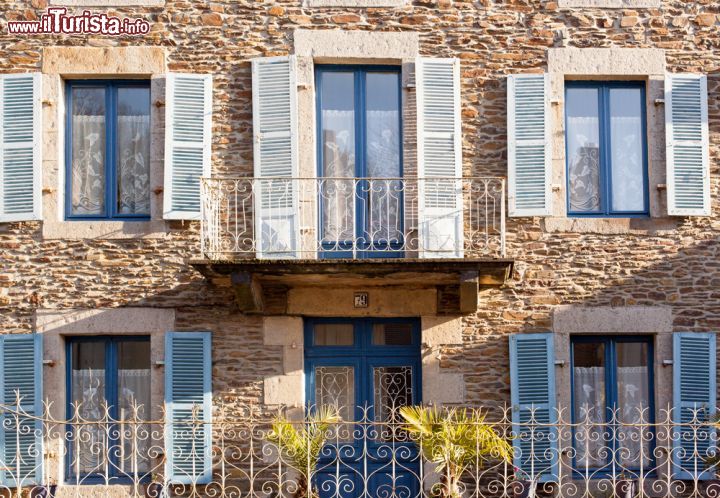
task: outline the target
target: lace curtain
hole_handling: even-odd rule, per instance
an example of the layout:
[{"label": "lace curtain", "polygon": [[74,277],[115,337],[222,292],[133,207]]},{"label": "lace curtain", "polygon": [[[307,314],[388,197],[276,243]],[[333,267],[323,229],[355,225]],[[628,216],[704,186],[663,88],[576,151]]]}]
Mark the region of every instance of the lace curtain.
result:
[{"label": "lace curtain", "polygon": [[598,119],[594,117],[568,117],[567,129],[568,129],[567,137],[569,188],[569,196],[570,210],[578,212],[592,212],[600,209],[600,181]]},{"label": "lace curtain", "polygon": [[[82,475],[101,471],[110,453],[118,457],[120,471],[129,473],[134,471],[131,464],[134,455],[137,460],[137,472],[146,472],[149,467],[147,456],[152,443],[149,426],[145,424],[121,424],[117,425],[84,423],[75,427],[74,441],[68,442],[74,453],[70,467],[72,472]],[[83,421],[107,421],[105,414],[105,370],[101,369],[72,370],[72,383],[73,401],[79,405],[79,418]],[[132,407],[136,404],[143,406],[138,412],[138,419],[143,420],[149,419],[150,401],[150,370],[145,369],[118,371],[119,381],[119,421],[133,420]],[[108,446],[113,446],[112,450],[108,451]]]},{"label": "lace curtain", "polygon": [[[105,198],[106,178],[106,164],[105,149],[106,143],[105,116],[72,115],[73,134],[72,141],[73,158],[71,171],[72,181],[72,214],[102,216],[106,214]],[[117,122],[117,192],[118,200],[117,213],[122,214],[149,214],[150,192],[150,125],[149,116],[119,116]]]},{"label": "lace curtain", "polygon": [[616,463],[629,468],[639,467],[642,459],[646,466],[650,460],[650,448],[649,441],[643,442],[641,447],[641,430],[636,424],[649,422],[649,384],[647,367],[619,367],[617,371],[618,393],[617,420],[612,423],[607,422],[607,405],[605,397],[605,369],[601,367],[575,367],[574,372],[576,415],[576,425],[575,436],[578,466],[603,467],[612,456],[614,447],[614,459]]},{"label": "lace curtain", "polygon": [[118,214],[150,214],[150,167],[149,163],[150,139],[150,116],[119,116],[117,126],[118,158],[117,171],[118,193]]}]

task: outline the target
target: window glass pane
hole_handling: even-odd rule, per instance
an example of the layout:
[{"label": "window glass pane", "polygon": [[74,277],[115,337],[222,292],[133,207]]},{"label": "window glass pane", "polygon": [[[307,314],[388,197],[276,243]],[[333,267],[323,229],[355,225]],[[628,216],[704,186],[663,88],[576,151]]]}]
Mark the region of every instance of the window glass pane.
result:
[{"label": "window glass pane", "polygon": [[106,135],[106,123],[105,88],[76,87],[71,90],[72,113],[71,117],[72,135],[71,139],[72,151],[70,174],[71,188],[71,209],[73,215],[88,215],[105,216],[105,198],[106,159],[105,155]]},{"label": "window glass pane", "polygon": [[403,323],[389,323],[387,324],[375,324],[373,327],[373,337],[372,341],[374,345],[388,345],[395,346],[412,345],[412,325]]},{"label": "window glass pane", "polygon": [[142,341],[127,341],[119,342],[117,347],[118,361],[118,390],[119,420],[126,422],[120,425],[119,435],[121,439],[122,457],[119,463],[121,472],[131,473],[135,470],[132,466],[136,463],[138,472],[146,472],[150,467],[148,456],[150,448],[153,443],[149,425],[137,422],[144,420],[150,420],[151,401],[150,396],[150,373],[151,369],[150,350],[150,340]]},{"label": "window glass pane", "polygon": [[369,177],[391,178],[400,176],[400,128],[399,73],[395,72],[382,73],[378,72],[367,72],[366,77],[366,83],[367,169]]},{"label": "window glass pane", "polygon": [[367,224],[368,236],[371,241],[383,243],[392,243],[401,241],[402,229],[400,215],[402,204],[402,186],[400,182],[380,179],[401,177],[400,158],[401,137],[400,126],[399,73],[395,72],[384,73],[370,72],[365,74],[366,81],[366,168],[368,177],[377,178],[368,185],[369,209]]},{"label": "window glass pane", "polygon": [[[623,424],[618,429],[618,437],[619,445],[623,450],[618,453],[622,460],[624,465],[639,467],[642,455],[646,466],[649,462],[650,448],[647,433],[641,438],[641,429],[638,424],[643,422],[648,423],[653,419],[650,410],[650,391],[648,365],[648,343],[616,343],[617,369],[617,419]],[[644,447],[641,452],[641,443],[644,439]]]},{"label": "window glass pane", "polygon": [[[106,402],[105,393],[106,385],[105,370],[106,366],[105,349],[105,342],[73,342],[72,347],[71,388],[73,409],[77,422],[100,420],[106,420]],[[102,471],[102,463],[107,452],[105,433],[103,425],[77,424],[72,427],[72,441],[68,441],[68,446],[73,448],[70,468],[83,474],[87,474]]]},{"label": "window glass pane", "polygon": [[401,407],[413,405],[412,384],[412,366],[387,366],[385,367],[374,367],[373,372],[373,389],[375,421],[386,423],[378,425],[377,432],[379,438],[385,440],[402,438],[405,434],[399,425],[402,421],[399,411]]},{"label": "window glass pane", "polygon": [[354,235],[354,182],[336,178],[354,178],[356,170],[355,157],[355,111],[354,107],[355,83],[355,76],[353,72],[341,72],[325,71],[320,73],[321,89],[321,108],[320,112],[321,128],[320,137],[323,156],[322,163],[323,176],[327,178],[319,186],[322,206],[323,241],[351,240]]},{"label": "window glass pane", "polygon": [[116,148],[117,174],[117,213],[124,215],[150,215],[150,88],[125,87],[117,89],[117,141]]},{"label": "window glass pane", "polygon": [[604,343],[574,343],[573,349],[574,418],[577,425],[575,433],[577,455],[577,459],[582,465],[599,466],[605,461],[605,443],[603,435],[605,430],[606,412],[606,395],[605,372],[606,351]]},{"label": "window glass pane", "polygon": [[353,324],[318,324],[314,326],[314,345],[319,346],[352,346],[354,343],[354,331]]},{"label": "window glass pane", "polygon": [[643,105],[641,88],[612,88],[609,92],[611,138],[612,206],[613,211],[643,211],[645,207],[644,169],[643,152],[645,140],[643,133],[642,119]]},{"label": "window glass pane", "polygon": [[601,185],[600,180],[600,144],[598,90],[594,88],[568,88],[566,94],[567,124],[566,137],[568,161],[569,208],[571,212],[596,212],[600,210]]},{"label": "window glass pane", "polygon": [[[315,368],[315,395],[316,407],[331,406],[336,409],[343,421],[354,421],[354,410],[356,406],[354,381],[355,371],[352,366],[324,366]],[[345,424],[338,427],[339,432],[338,437],[342,440],[349,440],[352,435],[352,424]]]}]

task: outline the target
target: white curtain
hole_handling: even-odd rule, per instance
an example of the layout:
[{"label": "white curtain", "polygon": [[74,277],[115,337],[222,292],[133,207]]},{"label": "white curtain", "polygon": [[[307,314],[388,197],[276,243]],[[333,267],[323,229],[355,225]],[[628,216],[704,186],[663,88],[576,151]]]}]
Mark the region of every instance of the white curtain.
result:
[{"label": "white curtain", "polygon": [[[75,426],[74,441],[68,442],[73,452],[73,458],[70,468],[71,472],[81,474],[102,473],[108,457],[108,445],[119,448],[112,453],[119,456],[120,469],[125,472],[133,472],[130,463],[134,453],[137,459],[139,472],[145,472],[148,467],[147,453],[152,443],[149,433],[149,426],[145,424],[133,424],[122,423],[117,425],[109,424],[105,411],[105,369],[100,369],[72,370],[72,384],[73,402],[79,404],[78,413],[80,421],[86,422]],[[133,416],[131,409],[135,403],[145,405],[138,412],[138,419],[142,420],[149,419],[150,401],[150,369],[145,369],[119,370],[119,421],[131,420]],[[93,420],[101,423],[92,424]]]},{"label": "white curtain", "polygon": [[574,367],[575,400],[576,446],[578,466],[598,467],[602,465],[608,455],[602,451],[607,447],[604,437],[606,416],[605,411],[607,405],[605,395],[605,369],[601,367]]},{"label": "white curtain", "polygon": [[119,116],[117,126],[117,154],[118,210],[119,214],[139,214],[150,215],[150,118],[147,114],[143,116]]},{"label": "white curtain", "polygon": [[[354,111],[322,110],[322,119],[323,175],[329,178],[355,178],[355,138]],[[321,187],[322,204],[323,241],[330,242],[353,240],[354,236],[355,200],[354,181],[336,180],[324,180]]]},{"label": "white curtain", "polygon": [[643,142],[641,117],[613,117],[611,122],[612,168],[612,185],[613,209],[621,211],[640,211],[644,209]]},{"label": "white curtain", "polygon": [[647,367],[621,367],[617,368],[618,395],[617,418],[611,421],[607,420],[608,413],[605,395],[605,369],[601,367],[574,367],[576,441],[577,461],[579,466],[601,467],[611,460],[614,451],[614,459],[616,463],[627,468],[638,468],[642,459],[645,466],[650,462],[650,442],[641,442],[643,435],[647,440],[649,435],[640,433],[645,430],[637,426],[641,422],[650,423],[648,380]]},{"label": "white curtain", "polygon": [[87,215],[102,215],[105,210],[105,147],[106,137],[104,116],[81,115],[72,115],[72,165],[71,169],[72,183],[72,214]]},{"label": "white curtain", "polygon": [[[371,178],[396,178],[400,176],[400,156],[399,111],[368,111],[366,116],[367,124],[367,169]],[[369,198],[370,206],[368,225],[370,240],[374,242],[380,241],[384,243],[400,241],[402,233],[400,215],[402,200],[402,183],[398,181],[390,181],[378,180],[370,186]]]},{"label": "white curtain", "polygon": [[567,128],[568,173],[569,177],[569,201],[571,211],[588,212],[599,210],[600,205],[599,148],[599,130],[598,117],[568,117]]}]

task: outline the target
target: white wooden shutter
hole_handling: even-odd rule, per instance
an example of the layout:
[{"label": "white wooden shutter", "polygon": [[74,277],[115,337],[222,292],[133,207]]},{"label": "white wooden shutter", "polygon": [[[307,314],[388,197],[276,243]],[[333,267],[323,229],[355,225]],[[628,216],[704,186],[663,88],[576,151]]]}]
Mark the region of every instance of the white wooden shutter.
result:
[{"label": "white wooden shutter", "polygon": [[167,427],[166,432],[166,471],[170,482],[180,484],[207,484],[212,478],[212,394],[211,332],[167,332],[165,344],[165,387]]},{"label": "white wooden shutter", "polygon": [[549,104],[549,78],[547,74],[508,75],[507,86],[508,182],[508,193],[509,215],[517,217],[528,216],[548,216],[552,214],[551,197],[551,116]]},{"label": "white wooden shutter", "polygon": [[209,176],[211,171],[212,85],[212,76],[208,75],[168,73],[166,80],[166,106],[164,204],[164,219],[200,220],[201,201],[200,180],[201,176]]},{"label": "white wooden shutter", "polygon": [[0,421],[3,429],[0,433],[2,468],[0,472],[0,483],[9,486],[23,486],[42,482],[43,464],[43,423],[38,419],[42,414],[42,336],[37,334],[10,334],[0,336],[0,356],[2,380],[2,401],[7,408],[0,415]]},{"label": "white wooden shutter", "polygon": [[707,79],[705,75],[693,74],[667,74],[665,82],[667,186],[668,204],[668,214],[680,216],[709,216],[711,212],[710,199],[709,144],[707,86]]},{"label": "white wooden shutter", "polygon": [[0,75],[0,222],[38,220],[42,218],[41,195],[42,146],[41,133],[41,73],[14,74]]},{"label": "white wooden shutter", "polygon": [[419,221],[420,256],[426,258],[451,258],[463,256],[462,150],[460,88],[460,62],[456,59],[417,58],[415,68],[417,103],[418,178],[420,178]]},{"label": "white wooden shutter", "polygon": [[300,187],[298,176],[298,132],[296,59],[293,55],[284,57],[260,58],[252,60],[255,183],[254,188],[256,248],[258,258],[298,258],[299,238],[298,194]]}]

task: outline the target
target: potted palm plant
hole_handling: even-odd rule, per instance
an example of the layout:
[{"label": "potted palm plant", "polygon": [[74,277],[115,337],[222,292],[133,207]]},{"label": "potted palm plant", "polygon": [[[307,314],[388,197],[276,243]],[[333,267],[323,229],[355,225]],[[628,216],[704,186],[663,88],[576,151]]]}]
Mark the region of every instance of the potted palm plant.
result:
[{"label": "potted palm plant", "polygon": [[440,476],[440,483],[436,484],[432,493],[443,498],[463,498],[461,480],[463,473],[472,466],[490,459],[499,459],[508,462],[512,460],[512,447],[505,439],[498,435],[492,426],[485,421],[485,415],[478,410],[464,409],[450,409],[442,411],[436,408],[409,406],[400,408],[400,413],[405,422],[404,427],[418,446],[423,457],[436,465],[435,470]]},{"label": "potted palm plant", "polygon": [[339,423],[341,419],[336,408],[331,406],[325,406],[316,410],[302,423],[294,423],[281,416],[273,421],[271,430],[266,439],[277,446],[281,454],[300,475],[297,483],[294,498],[318,498],[319,496],[312,482],[312,474],[318,463],[321,451],[328,439],[331,426]]}]

